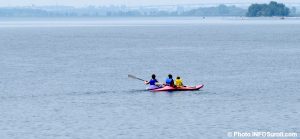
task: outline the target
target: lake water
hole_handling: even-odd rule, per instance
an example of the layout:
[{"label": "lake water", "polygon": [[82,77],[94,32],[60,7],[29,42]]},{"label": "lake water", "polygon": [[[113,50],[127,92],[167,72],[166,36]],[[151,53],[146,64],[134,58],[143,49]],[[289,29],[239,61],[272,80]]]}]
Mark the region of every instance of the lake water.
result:
[{"label": "lake water", "polygon": [[[298,132],[298,139],[300,135],[300,110],[300,20],[268,20],[264,19],[258,20],[184,18],[153,18],[109,19],[53,19],[41,20],[37,19],[2,20],[0,22],[0,139],[35,139],[39,138],[48,139],[103,139],[168,139],[227,138],[227,132],[237,131],[244,132],[260,131],[279,132]],[[127,78],[128,73],[149,80],[152,72],[156,74],[159,81],[163,81],[170,72],[175,76],[180,75],[187,85],[205,84],[204,88],[199,91],[189,92],[167,92],[153,93],[145,90],[146,86],[140,81]]]}]

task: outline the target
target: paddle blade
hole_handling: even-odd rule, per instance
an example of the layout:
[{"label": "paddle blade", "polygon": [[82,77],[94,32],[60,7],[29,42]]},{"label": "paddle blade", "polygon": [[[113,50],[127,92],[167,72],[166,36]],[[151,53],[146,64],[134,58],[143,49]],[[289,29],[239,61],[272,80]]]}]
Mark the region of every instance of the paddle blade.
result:
[{"label": "paddle blade", "polygon": [[128,74],[129,79],[130,78],[132,78],[136,79],[136,77],[132,75]]},{"label": "paddle blade", "polygon": [[142,81],[146,81],[142,79],[132,75],[128,74],[128,77],[134,79],[141,80]]}]

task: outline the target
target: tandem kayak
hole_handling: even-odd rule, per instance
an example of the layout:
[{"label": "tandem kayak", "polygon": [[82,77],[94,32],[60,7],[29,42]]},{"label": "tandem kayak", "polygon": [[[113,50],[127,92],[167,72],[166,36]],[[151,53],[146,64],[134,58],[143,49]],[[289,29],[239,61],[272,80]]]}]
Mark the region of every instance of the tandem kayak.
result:
[{"label": "tandem kayak", "polygon": [[154,89],[149,90],[155,92],[164,91],[192,91],[199,90],[199,89],[204,87],[204,86],[203,84],[199,84],[201,85],[197,85],[192,87],[187,86],[185,87],[178,87],[164,86],[165,87]]}]

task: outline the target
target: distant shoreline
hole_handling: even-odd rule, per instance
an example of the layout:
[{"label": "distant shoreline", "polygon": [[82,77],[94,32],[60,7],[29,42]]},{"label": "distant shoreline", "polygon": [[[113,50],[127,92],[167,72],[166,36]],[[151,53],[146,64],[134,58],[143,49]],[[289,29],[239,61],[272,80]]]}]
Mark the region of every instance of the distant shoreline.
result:
[{"label": "distant shoreline", "polygon": [[80,19],[100,19],[98,20],[105,19],[167,19],[165,20],[172,19],[199,19],[203,20],[220,19],[233,19],[238,20],[236,19],[253,20],[280,20],[284,19],[285,20],[289,20],[300,19],[300,16],[292,16],[284,17],[280,16],[266,17],[256,17],[238,16],[205,16],[201,17],[197,16],[140,16],[128,17],[118,16],[114,16],[112,17],[0,17],[0,21],[2,21],[8,19],[17,19],[15,20],[22,19],[31,19],[42,20],[47,19],[45,20],[54,19],[66,19],[70,20],[75,19],[73,20]]},{"label": "distant shoreline", "polygon": [[196,17],[170,17],[166,18],[158,17],[153,18],[147,17],[140,18],[138,17],[123,18],[119,18],[113,17],[115,18],[12,18],[0,19],[0,28],[6,27],[108,27],[137,26],[180,26],[215,25],[254,25],[277,24],[293,24],[300,25],[300,17],[292,18],[294,17],[289,17],[283,20],[278,17],[269,17],[265,18],[255,17],[214,17],[212,18],[208,17],[204,19]]}]

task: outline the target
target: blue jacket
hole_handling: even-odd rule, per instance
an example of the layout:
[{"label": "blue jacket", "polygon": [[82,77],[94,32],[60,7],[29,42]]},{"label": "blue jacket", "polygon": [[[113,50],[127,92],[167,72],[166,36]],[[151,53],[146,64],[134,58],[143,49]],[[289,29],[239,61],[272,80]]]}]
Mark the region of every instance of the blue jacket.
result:
[{"label": "blue jacket", "polygon": [[155,85],[156,82],[159,82],[155,79],[151,79],[149,82],[150,85]]},{"label": "blue jacket", "polygon": [[174,86],[174,82],[173,79],[167,78],[166,81],[166,85],[170,86]]}]

